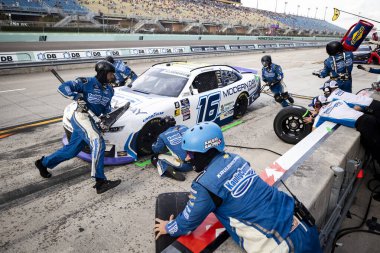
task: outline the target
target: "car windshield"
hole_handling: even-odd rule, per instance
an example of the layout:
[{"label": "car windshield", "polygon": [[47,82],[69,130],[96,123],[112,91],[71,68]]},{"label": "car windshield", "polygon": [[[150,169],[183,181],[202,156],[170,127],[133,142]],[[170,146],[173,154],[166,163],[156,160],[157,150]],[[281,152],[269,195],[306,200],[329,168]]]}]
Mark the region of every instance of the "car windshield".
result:
[{"label": "car windshield", "polygon": [[188,78],[184,75],[179,74],[166,69],[156,68],[151,68],[144,73],[135,80],[132,84],[132,90],[138,92],[149,94],[164,95],[162,96],[176,97],[180,94],[188,80]]}]

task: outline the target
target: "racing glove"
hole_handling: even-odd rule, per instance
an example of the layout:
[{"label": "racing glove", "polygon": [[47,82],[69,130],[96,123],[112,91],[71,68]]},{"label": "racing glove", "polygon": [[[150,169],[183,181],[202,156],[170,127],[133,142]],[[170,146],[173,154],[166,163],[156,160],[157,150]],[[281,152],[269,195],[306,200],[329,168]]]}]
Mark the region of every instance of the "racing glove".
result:
[{"label": "racing glove", "polygon": [[361,65],[357,65],[357,68],[368,72],[369,70],[369,68]]},{"label": "racing glove", "polygon": [[82,96],[81,96],[77,98],[77,111],[82,112],[87,112],[88,110],[88,106],[87,108],[86,102],[83,98]]},{"label": "racing glove", "polygon": [[312,74],[319,77],[320,78],[321,78],[321,74],[320,71],[313,71]]}]

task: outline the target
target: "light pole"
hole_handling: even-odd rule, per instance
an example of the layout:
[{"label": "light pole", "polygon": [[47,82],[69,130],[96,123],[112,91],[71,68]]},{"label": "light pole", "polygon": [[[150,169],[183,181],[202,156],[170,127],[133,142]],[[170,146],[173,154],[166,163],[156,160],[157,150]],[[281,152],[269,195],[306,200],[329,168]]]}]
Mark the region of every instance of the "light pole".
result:
[{"label": "light pole", "polygon": [[277,0],[276,1],[275,8],[275,13],[277,9]]},{"label": "light pole", "polygon": [[308,9],[307,13],[307,17],[308,17],[310,9],[309,7]]},{"label": "light pole", "polygon": [[324,15],[324,19],[325,21],[326,14],[328,7],[326,5]]},{"label": "light pole", "polygon": [[258,9],[258,0],[257,1],[257,5],[256,9]]},{"label": "light pole", "polygon": [[297,5],[297,16],[298,16],[300,5]]},{"label": "light pole", "polygon": [[286,7],[288,2],[285,1],[284,14],[286,14]]},{"label": "light pole", "polygon": [[316,7],[315,16],[314,18],[316,19],[317,11],[318,11],[318,7]]}]

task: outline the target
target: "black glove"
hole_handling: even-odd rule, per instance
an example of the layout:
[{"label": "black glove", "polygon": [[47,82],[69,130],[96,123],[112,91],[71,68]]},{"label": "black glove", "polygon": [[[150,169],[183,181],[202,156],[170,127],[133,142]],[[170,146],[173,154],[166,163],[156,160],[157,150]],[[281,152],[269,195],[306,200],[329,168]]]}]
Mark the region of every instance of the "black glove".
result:
[{"label": "black glove", "polygon": [[88,110],[88,106],[87,108],[86,101],[82,98],[84,97],[79,97],[77,100],[77,110],[80,112],[87,112]]},{"label": "black glove", "polygon": [[321,77],[320,71],[314,71],[312,74],[319,77],[320,79]]},{"label": "black glove", "polygon": [[368,68],[361,65],[357,65],[357,68],[365,71],[368,71]]}]

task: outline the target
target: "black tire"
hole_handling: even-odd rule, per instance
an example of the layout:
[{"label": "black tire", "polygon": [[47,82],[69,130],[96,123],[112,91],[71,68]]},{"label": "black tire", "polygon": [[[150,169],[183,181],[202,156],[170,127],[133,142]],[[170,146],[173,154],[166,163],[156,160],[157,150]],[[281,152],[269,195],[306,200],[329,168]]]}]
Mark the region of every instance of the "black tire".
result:
[{"label": "black tire", "polygon": [[234,119],[238,119],[244,116],[244,115],[247,111],[248,105],[248,97],[247,93],[240,93],[235,103],[234,108],[234,112],[233,117]]},{"label": "black tire", "polygon": [[140,131],[137,138],[137,152],[139,156],[142,156],[147,155],[152,153],[152,145],[157,139],[157,138],[164,130],[162,126],[160,126],[160,118],[155,118],[146,123]]},{"label": "black tire", "polygon": [[300,141],[310,133],[312,129],[312,124],[305,124],[303,121],[303,116],[309,111],[305,108],[300,106],[289,106],[282,109],[276,116],[273,123],[274,130],[277,136],[283,141],[290,144],[296,144]]}]

